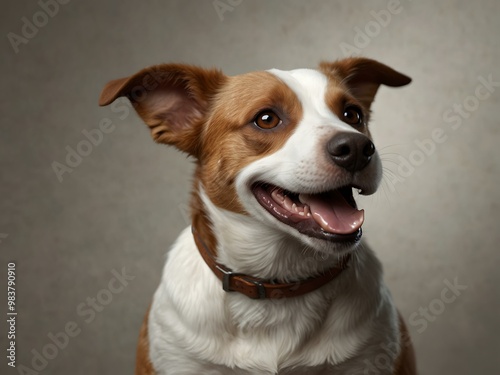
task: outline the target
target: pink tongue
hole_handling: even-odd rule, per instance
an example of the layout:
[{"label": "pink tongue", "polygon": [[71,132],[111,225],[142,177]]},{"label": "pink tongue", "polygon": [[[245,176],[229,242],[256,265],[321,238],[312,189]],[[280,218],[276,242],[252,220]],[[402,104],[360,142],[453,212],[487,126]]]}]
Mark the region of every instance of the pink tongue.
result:
[{"label": "pink tongue", "polygon": [[337,234],[350,234],[356,232],[362,225],[364,221],[364,210],[358,210],[349,205],[345,198],[339,192],[335,192],[327,195],[316,195],[300,194],[299,198],[301,202],[309,205],[312,217],[325,231]]}]

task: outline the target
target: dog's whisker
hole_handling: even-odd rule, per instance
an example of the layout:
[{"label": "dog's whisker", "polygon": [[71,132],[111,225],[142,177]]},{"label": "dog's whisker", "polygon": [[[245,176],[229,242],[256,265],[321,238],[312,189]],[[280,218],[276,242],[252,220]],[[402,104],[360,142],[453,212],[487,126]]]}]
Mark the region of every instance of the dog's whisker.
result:
[{"label": "dog's whisker", "polygon": [[403,144],[389,144],[391,145],[386,145],[382,147],[378,147],[379,153],[380,155],[380,152],[386,149],[390,148],[401,147],[405,147],[405,145]]},{"label": "dog's whisker", "polygon": [[392,163],[396,165],[397,166],[401,165],[400,164],[400,163],[394,160],[388,159],[381,159],[382,162]]}]

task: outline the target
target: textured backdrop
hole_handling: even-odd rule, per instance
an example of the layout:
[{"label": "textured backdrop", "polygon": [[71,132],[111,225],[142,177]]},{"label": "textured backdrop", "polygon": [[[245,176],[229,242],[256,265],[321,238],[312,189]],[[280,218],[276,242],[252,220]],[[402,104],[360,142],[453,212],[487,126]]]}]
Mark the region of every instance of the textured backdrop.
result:
[{"label": "textured backdrop", "polygon": [[[500,338],[499,172],[500,44],[500,1],[319,1],[210,0],[202,1],[67,1],[44,0],[2,3],[0,28],[3,39],[0,66],[1,81],[0,104],[2,116],[0,139],[0,276],[4,292],[8,261],[16,261],[17,312],[16,323],[16,371],[9,368],[4,354],[0,360],[0,373],[61,374],[132,374],[136,340],[140,323],[159,279],[166,251],[181,229],[188,224],[186,213],[192,161],[173,149],[153,143],[145,126],[127,106],[99,108],[96,99],[107,80],[131,74],[145,66],[163,62],[182,62],[219,67],[229,74],[272,68],[315,67],[320,60],[361,54],[381,61],[413,77],[412,85],[397,90],[381,89],[375,103],[371,129],[384,161],[385,175],[380,192],[359,202],[368,214],[364,234],[384,263],[386,280],[413,334],[421,374],[436,375],[500,374]],[[2,317],[0,342],[4,351],[8,326]],[[6,294],[2,294],[0,311],[6,311]],[[368,374],[377,374],[375,366]]]}]

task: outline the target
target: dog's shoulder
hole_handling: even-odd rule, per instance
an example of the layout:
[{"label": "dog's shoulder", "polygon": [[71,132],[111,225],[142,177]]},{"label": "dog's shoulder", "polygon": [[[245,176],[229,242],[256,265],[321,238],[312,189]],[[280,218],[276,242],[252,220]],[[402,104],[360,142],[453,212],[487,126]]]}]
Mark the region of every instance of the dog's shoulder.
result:
[{"label": "dog's shoulder", "polygon": [[149,313],[150,309],[149,307],[146,313],[141,327],[138,341],[138,345],[136,355],[136,364],[135,375],[157,375],[152,365],[149,354],[149,340],[148,329]]},{"label": "dog's shoulder", "polygon": [[400,313],[399,316],[399,322],[401,341],[401,351],[396,361],[394,375],[417,375],[416,365],[416,361],[414,349],[410,337],[409,332],[403,319]]}]

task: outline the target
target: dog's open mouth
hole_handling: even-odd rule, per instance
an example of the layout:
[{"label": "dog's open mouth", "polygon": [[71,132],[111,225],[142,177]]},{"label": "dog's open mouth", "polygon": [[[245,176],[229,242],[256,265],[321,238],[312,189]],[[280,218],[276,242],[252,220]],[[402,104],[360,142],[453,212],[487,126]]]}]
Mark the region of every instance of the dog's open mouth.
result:
[{"label": "dog's open mouth", "polygon": [[361,229],[364,219],[364,210],[358,210],[352,192],[352,187],[345,187],[319,194],[304,194],[294,193],[274,185],[266,183],[259,182],[252,185],[252,190],[258,202],[272,215],[280,221],[294,228],[301,233],[312,237],[339,242],[357,242],[361,237]]}]

